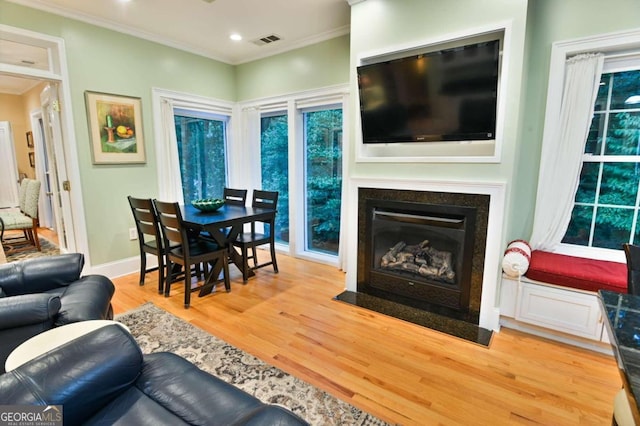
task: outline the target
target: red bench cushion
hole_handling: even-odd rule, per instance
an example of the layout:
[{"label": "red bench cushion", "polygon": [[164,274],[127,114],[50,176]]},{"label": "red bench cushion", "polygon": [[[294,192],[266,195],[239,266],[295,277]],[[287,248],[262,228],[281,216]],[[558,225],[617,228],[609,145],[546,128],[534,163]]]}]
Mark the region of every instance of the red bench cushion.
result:
[{"label": "red bench cushion", "polygon": [[597,291],[601,289],[623,293],[627,293],[627,268],[625,263],[590,259],[534,250],[531,255],[530,265],[526,274],[528,278],[546,283],[590,291]]}]

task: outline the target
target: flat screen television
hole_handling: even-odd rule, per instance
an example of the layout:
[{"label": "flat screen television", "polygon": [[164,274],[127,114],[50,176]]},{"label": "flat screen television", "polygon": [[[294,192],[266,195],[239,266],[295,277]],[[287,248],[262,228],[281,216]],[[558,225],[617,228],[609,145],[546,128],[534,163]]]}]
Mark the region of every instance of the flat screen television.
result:
[{"label": "flat screen television", "polygon": [[363,143],[380,143],[495,140],[499,67],[500,40],[493,40],[387,61],[361,65],[357,69]]}]

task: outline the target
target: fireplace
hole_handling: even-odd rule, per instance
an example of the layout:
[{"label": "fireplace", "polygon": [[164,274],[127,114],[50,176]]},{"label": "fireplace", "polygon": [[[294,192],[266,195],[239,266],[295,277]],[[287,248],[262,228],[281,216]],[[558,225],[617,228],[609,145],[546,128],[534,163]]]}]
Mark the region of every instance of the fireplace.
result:
[{"label": "fireplace", "polygon": [[477,208],[412,202],[367,199],[365,203],[365,227],[363,270],[363,280],[359,282],[358,290],[373,295],[381,295],[400,300],[406,299],[405,303],[428,309],[435,305],[449,308],[467,313],[471,286],[471,272],[476,214]]},{"label": "fireplace", "polygon": [[360,188],[358,194],[358,221],[357,292],[478,325],[486,244],[489,203],[489,196],[480,194],[468,194],[371,188]]},{"label": "fireplace", "polygon": [[[349,181],[347,199],[346,235],[347,239],[346,286],[345,291],[335,296],[337,300],[394,317],[478,343],[487,344],[493,330],[500,330],[500,311],[498,303],[506,186],[503,182],[469,181],[438,181],[391,178],[352,177]],[[427,240],[437,250],[451,253],[451,262],[456,281],[452,284],[432,277],[414,276],[404,286],[430,289],[417,291],[406,287],[398,294],[383,288],[393,282],[382,278],[372,285],[369,279],[371,273],[366,271],[366,265],[375,265],[376,249],[367,245],[367,238],[373,241],[371,229],[367,230],[367,219],[372,211],[367,212],[367,204],[377,206],[383,215],[389,210],[400,210],[400,223],[393,224],[391,219],[377,228],[385,236],[385,231],[394,226],[404,230],[404,244],[415,245]],[[435,236],[413,238],[413,227],[405,228],[414,220],[413,216],[418,216],[417,221],[429,224],[437,218],[438,225],[448,221],[458,227],[464,221],[464,237],[448,230],[434,232]],[[379,244],[389,250],[399,242],[392,238]],[[446,289],[445,296],[432,297],[434,289]],[[448,245],[461,246],[463,252],[452,251]],[[375,271],[385,278],[389,271]],[[426,301],[412,293],[428,296]],[[448,241],[443,247],[438,239]],[[470,263],[460,262],[460,255]]]}]

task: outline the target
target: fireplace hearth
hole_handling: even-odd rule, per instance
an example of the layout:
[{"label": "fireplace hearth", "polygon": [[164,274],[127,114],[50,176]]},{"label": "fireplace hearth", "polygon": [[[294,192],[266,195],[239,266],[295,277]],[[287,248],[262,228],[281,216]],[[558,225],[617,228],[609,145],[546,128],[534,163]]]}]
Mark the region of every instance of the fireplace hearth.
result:
[{"label": "fireplace hearth", "polygon": [[360,187],[358,194],[357,292],[348,291],[340,295],[336,299],[361,306],[487,345],[492,332],[478,327],[482,290],[490,195]]}]

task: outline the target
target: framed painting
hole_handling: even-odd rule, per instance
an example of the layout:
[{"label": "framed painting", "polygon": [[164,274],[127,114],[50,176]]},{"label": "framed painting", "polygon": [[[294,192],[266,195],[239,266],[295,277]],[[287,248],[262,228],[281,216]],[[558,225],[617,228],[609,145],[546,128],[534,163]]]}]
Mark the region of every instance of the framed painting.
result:
[{"label": "framed painting", "polygon": [[27,131],[26,134],[27,144],[28,148],[33,148],[34,146],[34,142],[33,135],[32,131]]},{"label": "framed painting", "polygon": [[144,139],[142,129],[141,98],[88,91],[85,91],[85,100],[87,111],[93,164],[112,164],[145,163]]},{"label": "framed painting", "polygon": [[29,152],[28,154],[30,166],[31,168],[35,168],[35,156],[34,152]]}]

